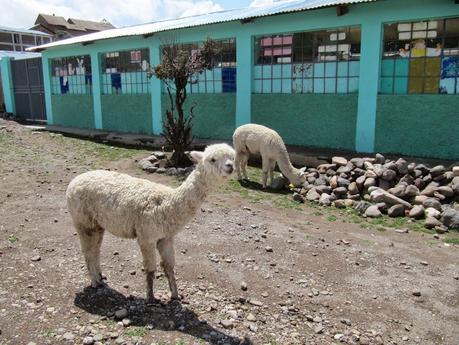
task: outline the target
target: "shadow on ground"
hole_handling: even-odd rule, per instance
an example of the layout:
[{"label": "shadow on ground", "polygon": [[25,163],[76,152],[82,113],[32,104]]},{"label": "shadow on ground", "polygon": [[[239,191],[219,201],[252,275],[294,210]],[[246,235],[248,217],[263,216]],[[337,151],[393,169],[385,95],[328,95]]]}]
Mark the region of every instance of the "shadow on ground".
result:
[{"label": "shadow on ground", "polygon": [[291,194],[292,192],[284,188],[280,190],[273,189],[269,187],[265,189],[264,189],[260,183],[250,180],[245,179],[243,180],[238,180],[239,183],[242,187],[258,191],[260,191],[272,194],[277,194],[282,195]]},{"label": "shadow on ground", "polygon": [[201,321],[195,313],[179,301],[164,302],[160,302],[152,304],[147,304],[145,300],[141,298],[131,296],[127,297],[115,290],[107,286],[96,288],[87,287],[81,292],[76,293],[74,304],[89,313],[104,316],[110,316],[114,315],[115,311],[125,308],[128,312],[127,318],[130,318],[132,326],[145,326],[151,329],[155,329],[165,331],[178,331],[207,341],[211,344],[252,345],[252,342],[248,339],[241,340],[240,338],[231,336],[222,332],[206,323]]}]

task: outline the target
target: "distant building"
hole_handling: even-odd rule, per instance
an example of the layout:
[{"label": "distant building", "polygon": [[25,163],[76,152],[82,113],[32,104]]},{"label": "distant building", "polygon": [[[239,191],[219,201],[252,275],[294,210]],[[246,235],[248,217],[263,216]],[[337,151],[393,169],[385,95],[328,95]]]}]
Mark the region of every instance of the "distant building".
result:
[{"label": "distant building", "polygon": [[52,36],[46,33],[40,31],[34,30],[20,29],[0,26],[0,51],[13,51],[20,52],[25,51],[26,48],[44,44],[52,42],[53,40]]},{"label": "distant building", "polygon": [[31,29],[32,29],[47,33],[53,36],[54,40],[58,40],[87,34],[101,31],[115,28],[113,25],[105,20],[99,22],[70,18],[67,20],[61,16],[43,14],[39,14],[34,25]]}]

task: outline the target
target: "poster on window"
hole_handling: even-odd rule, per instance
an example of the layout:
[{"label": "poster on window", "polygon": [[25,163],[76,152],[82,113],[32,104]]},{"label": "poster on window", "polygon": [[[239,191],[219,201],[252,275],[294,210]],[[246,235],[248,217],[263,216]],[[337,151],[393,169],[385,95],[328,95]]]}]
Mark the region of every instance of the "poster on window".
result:
[{"label": "poster on window", "polygon": [[130,52],[131,56],[131,63],[140,63],[141,61],[141,51],[139,50],[135,51],[132,51]]}]

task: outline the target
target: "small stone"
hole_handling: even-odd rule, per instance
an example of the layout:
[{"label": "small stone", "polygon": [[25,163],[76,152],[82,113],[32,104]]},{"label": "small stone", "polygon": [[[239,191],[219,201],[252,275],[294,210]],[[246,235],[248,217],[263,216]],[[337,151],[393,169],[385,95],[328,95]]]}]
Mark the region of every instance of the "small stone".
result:
[{"label": "small stone", "polygon": [[305,201],[304,197],[299,193],[295,192],[292,197],[294,201],[302,203]]},{"label": "small stone", "polygon": [[376,153],[375,158],[375,163],[378,164],[384,164],[385,162],[385,158],[382,154],[378,153]]},{"label": "small stone", "polygon": [[405,206],[398,204],[399,205],[394,205],[389,208],[387,213],[389,217],[401,217],[405,215]]},{"label": "small stone", "polygon": [[382,214],[379,209],[377,205],[372,205],[366,209],[365,214],[368,217],[373,218],[377,218],[382,216]]},{"label": "small stone", "polygon": [[37,262],[41,260],[41,256],[40,255],[36,255],[32,257],[31,260],[32,261]]},{"label": "small stone", "polygon": [[248,287],[246,282],[242,281],[244,282],[241,282],[241,290],[246,291],[247,291]]},{"label": "small stone", "polygon": [[421,292],[418,290],[414,290],[412,293],[412,295],[417,297],[421,296]]},{"label": "small stone", "polygon": [[343,339],[344,339],[344,334],[341,334],[339,333],[334,335],[334,339],[340,341]]},{"label": "small stone", "polygon": [[83,344],[86,345],[92,345],[94,342],[94,338],[90,336],[88,336],[83,339]]},{"label": "small stone", "polygon": [[233,321],[231,320],[223,320],[222,319],[221,324],[225,329],[229,329],[233,328]]},{"label": "small stone", "polygon": [[424,226],[428,229],[432,229],[438,226],[441,226],[442,224],[439,220],[433,217],[429,216],[427,216],[425,220]]},{"label": "small stone", "polygon": [[441,212],[436,209],[430,207],[425,209],[425,213],[426,217],[440,218],[441,214]]},{"label": "small stone", "polygon": [[453,175],[455,176],[459,176],[459,166],[454,166],[452,169]]},{"label": "small stone", "polygon": [[325,193],[324,193],[320,196],[319,203],[320,204],[326,206],[330,206],[332,201],[331,200],[331,196],[329,194]]},{"label": "small stone", "polygon": [[445,173],[446,169],[443,165],[438,165],[429,170],[432,177],[435,177],[441,175]]},{"label": "small stone", "polygon": [[338,166],[343,166],[347,165],[348,162],[346,158],[342,157],[334,156],[336,157],[332,157],[332,164],[336,164]]},{"label": "small stone", "polygon": [[70,332],[67,332],[63,334],[63,339],[69,341],[71,341],[75,339],[75,335],[74,334]]},{"label": "small stone", "polygon": [[426,198],[428,199],[424,200],[423,205],[426,209],[427,208],[431,207],[440,211],[441,211],[441,202],[434,198]]},{"label": "small stone", "polygon": [[456,210],[452,208],[449,208],[443,212],[441,219],[442,223],[447,227],[451,229],[459,230],[459,211]]},{"label": "small stone", "polygon": [[307,193],[306,195],[306,199],[310,201],[315,201],[319,200],[320,196],[320,195],[316,190],[315,188],[311,188]]},{"label": "small stone", "polygon": [[132,321],[130,319],[124,318],[122,321],[123,326],[125,327],[129,327],[131,325]]},{"label": "small stone", "polygon": [[266,246],[265,248],[266,252],[273,252],[273,248],[270,246]]},{"label": "small stone", "polygon": [[423,206],[419,205],[415,205],[410,211],[409,213],[409,217],[416,219],[420,219],[424,217],[425,210]]},{"label": "small stone", "polygon": [[117,310],[115,313],[115,318],[119,320],[124,319],[126,316],[127,318],[128,313],[127,309],[123,308],[124,309]]},{"label": "small stone", "polygon": [[319,325],[314,328],[314,332],[317,334],[321,334],[323,332],[324,328],[322,325]]},{"label": "small stone", "polygon": [[263,306],[263,303],[257,300],[251,300],[253,299],[249,300],[249,303],[255,306]]},{"label": "small stone", "polygon": [[255,318],[254,314],[250,313],[248,314],[246,319],[249,321],[254,322],[256,321],[256,316]]}]

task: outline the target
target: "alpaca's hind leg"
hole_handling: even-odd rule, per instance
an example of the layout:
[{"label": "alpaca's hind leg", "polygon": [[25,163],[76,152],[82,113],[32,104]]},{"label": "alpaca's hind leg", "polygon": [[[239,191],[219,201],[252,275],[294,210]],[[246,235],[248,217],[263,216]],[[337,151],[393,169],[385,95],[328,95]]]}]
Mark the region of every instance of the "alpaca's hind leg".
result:
[{"label": "alpaca's hind leg", "polygon": [[76,226],[79,235],[82,251],[84,256],[91,280],[92,287],[96,287],[104,284],[103,283],[100,266],[100,249],[103,238],[104,230],[102,229],[90,229],[80,226]]},{"label": "alpaca's hind leg", "polygon": [[146,276],[146,298],[148,302],[152,302],[155,300],[153,290],[153,286],[156,268],[156,259],[155,246],[148,241],[144,241],[138,237],[138,242],[142,253],[143,259],[143,263]]},{"label": "alpaca's hind leg", "polygon": [[269,160],[262,157],[262,184],[263,188],[266,188],[267,186],[267,181],[269,169]]},{"label": "alpaca's hind leg", "polygon": [[241,163],[242,171],[244,178],[244,179],[248,180],[247,169],[248,162],[250,155],[248,152],[245,152],[241,154]]},{"label": "alpaca's hind leg", "polygon": [[269,160],[268,177],[268,184],[270,187],[273,181],[273,177],[274,171],[276,165],[276,161],[274,160]]},{"label": "alpaca's hind leg", "polygon": [[179,299],[178,294],[176,282],[174,272],[175,261],[174,244],[173,238],[166,238],[158,241],[157,246],[159,252],[161,257],[161,265],[168,280],[169,285],[171,293],[171,299]]},{"label": "alpaca's hind leg", "polygon": [[241,169],[241,162],[242,154],[239,152],[236,153],[235,162],[235,167],[236,173],[238,180],[242,180]]}]

